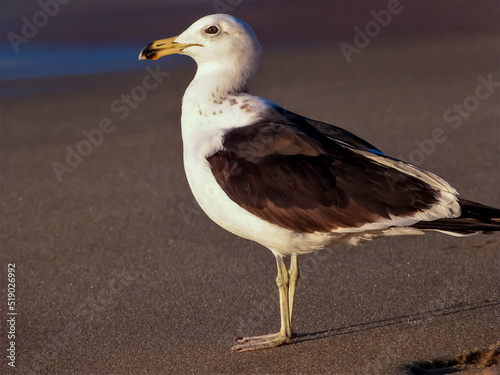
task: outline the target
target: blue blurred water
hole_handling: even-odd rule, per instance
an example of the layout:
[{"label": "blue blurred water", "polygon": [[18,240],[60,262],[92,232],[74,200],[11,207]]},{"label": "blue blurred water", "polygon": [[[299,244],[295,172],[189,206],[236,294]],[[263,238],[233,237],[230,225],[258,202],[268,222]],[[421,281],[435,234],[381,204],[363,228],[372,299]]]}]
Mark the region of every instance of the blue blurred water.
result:
[{"label": "blue blurred water", "polygon": [[[137,60],[142,46],[81,46],[77,47],[64,45],[46,44],[37,44],[24,49],[22,53],[16,54],[9,44],[0,44],[0,97],[14,96],[32,93],[44,92],[51,88],[50,81],[35,81],[36,79],[43,78],[85,75],[112,72],[120,72],[138,70],[144,70],[147,62]],[[174,65],[177,60],[171,59],[164,65]]]},{"label": "blue blurred water", "polygon": [[124,71],[144,68],[138,59],[141,46],[81,46],[77,47],[49,44],[45,45],[41,44],[30,46],[21,53],[16,54],[9,44],[0,44],[0,81],[5,82],[15,80],[53,77],[62,76]]}]

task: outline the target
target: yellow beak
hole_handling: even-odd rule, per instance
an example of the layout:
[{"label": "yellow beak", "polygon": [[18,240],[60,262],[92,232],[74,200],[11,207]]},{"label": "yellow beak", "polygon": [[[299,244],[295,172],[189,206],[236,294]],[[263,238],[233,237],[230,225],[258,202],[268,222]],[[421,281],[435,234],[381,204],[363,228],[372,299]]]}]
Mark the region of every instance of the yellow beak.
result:
[{"label": "yellow beak", "polygon": [[143,60],[150,59],[155,60],[163,56],[180,53],[186,48],[192,46],[202,46],[198,44],[184,44],[174,42],[177,36],[171,38],[158,40],[150,43],[142,50],[139,56],[139,60]]}]

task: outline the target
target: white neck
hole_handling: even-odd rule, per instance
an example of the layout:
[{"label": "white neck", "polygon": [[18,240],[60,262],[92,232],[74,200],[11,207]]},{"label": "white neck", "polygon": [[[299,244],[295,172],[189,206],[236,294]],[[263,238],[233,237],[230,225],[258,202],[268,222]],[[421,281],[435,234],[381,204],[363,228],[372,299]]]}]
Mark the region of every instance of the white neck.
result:
[{"label": "white neck", "polygon": [[217,59],[207,60],[200,56],[196,56],[198,67],[195,77],[184,94],[182,106],[182,128],[183,140],[192,144],[197,143],[200,137],[210,138],[213,134],[218,140],[218,133],[224,129],[232,128],[240,124],[247,124],[256,114],[251,111],[241,111],[240,107],[245,104],[253,108],[260,105],[260,99],[245,94],[248,81],[258,63],[259,53],[252,54],[240,54],[234,57],[229,54]]},{"label": "white neck", "polygon": [[253,68],[249,66],[251,64],[242,64],[242,62],[225,60],[223,64],[211,61],[198,64],[198,68],[195,76],[186,91],[184,99],[195,97],[199,97],[200,92],[204,94],[206,100],[217,98],[233,94],[237,94],[246,91],[248,81],[253,72]]},{"label": "white neck", "polygon": [[[220,116],[216,119],[212,119],[215,104],[219,103],[223,100],[246,91],[247,83],[252,71],[244,66],[231,64],[227,60],[226,64],[207,62],[199,63],[196,75],[184,94],[182,108],[182,119],[183,127],[189,125],[194,125],[196,122],[195,118],[199,118],[203,123],[208,124],[213,120],[220,120]],[[217,106],[216,112],[218,115],[219,106]]]}]

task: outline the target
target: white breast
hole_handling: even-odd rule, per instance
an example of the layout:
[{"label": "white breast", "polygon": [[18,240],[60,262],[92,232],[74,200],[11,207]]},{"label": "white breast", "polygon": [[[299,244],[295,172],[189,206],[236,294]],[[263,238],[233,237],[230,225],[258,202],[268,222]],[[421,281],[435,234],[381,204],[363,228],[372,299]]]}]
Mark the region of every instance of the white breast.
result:
[{"label": "white breast", "polygon": [[[184,98],[182,112],[182,131],[184,150],[184,165],[187,179],[195,199],[204,211],[212,220],[225,229],[234,234],[260,243],[274,252],[285,254],[296,253],[308,249],[312,250],[323,247],[327,235],[322,234],[321,244],[311,243],[311,240],[303,241],[308,237],[280,227],[261,219],[242,208],[228,197],[219,186],[212,173],[207,157],[222,149],[222,138],[226,130],[239,126],[252,123],[259,119],[258,115],[261,109],[268,106],[263,99],[244,94],[233,97],[227,97],[222,104],[210,102],[209,104],[200,100],[196,95],[196,91],[191,86]],[[239,108],[245,104],[249,105],[249,111],[243,111]],[[233,100],[238,100],[235,105]]]}]

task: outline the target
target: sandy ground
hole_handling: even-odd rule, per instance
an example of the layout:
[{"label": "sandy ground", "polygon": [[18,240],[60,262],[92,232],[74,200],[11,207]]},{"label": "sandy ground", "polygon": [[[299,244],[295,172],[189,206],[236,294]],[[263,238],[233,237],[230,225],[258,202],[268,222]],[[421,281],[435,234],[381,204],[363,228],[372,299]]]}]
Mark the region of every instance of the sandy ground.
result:
[{"label": "sandy ground", "polygon": [[[177,67],[160,60],[161,84],[126,113],[111,109],[114,102],[141,85],[149,67],[156,70],[158,65],[139,62],[134,72],[13,82],[3,87],[38,88],[35,93],[2,98],[1,117],[1,269],[0,274],[2,319],[6,321],[7,263],[16,263],[16,369],[6,365],[7,324],[1,324],[1,374],[444,374],[453,369],[427,370],[423,364],[494,344],[500,339],[500,235],[457,238],[437,234],[415,237],[384,239],[357,247],[342,247],[302,257],[302,274],[293,315],[299,343],[271,350],[235,354],[229,349],[237,336],[268,333],[278,329],[279,318],[274,259],[268,250],[227,233],[209,220],[194,203],[183,172],[180,130],[180,100],[196,66],[185,57]],[[338,45],[342,41],[353,44],[354,26],[363,27],[371,18],[369,11],[386,8],[387,2],[325,2],[243,1],[230,12],[251,24],[263,43],[266,52],[251,91],[296,112],[352,130],[389,154],[415,162],[447,179],[465,198],[499,207],[499,86],[487,88],[475,108],[451,123],[442,115],[475,95],[482,78],[499,82],[498,6],[496,1],[403,1],[404,10],[347,64]],[[199,16],[214,12],[211,2],[172,3],[153,1],[122,8],[112,1],[98,9],[95,2],[70,2],[31,43],[74,42],[78,45],[129,40],[141,47],[155,38],[176,35]],[[68,147],[75,149],[86,138],[82,132],[97,129],[104,118],[112,121],[102,141],[58,180],[51,163],[65,163]],[[8,14],[9,23],[34,10],[26,6]],[[472,366],[465,373],[495,373],[499,368],[480,369]],[[423,141],[434,135],[441,128],[440,143]],[[428,145],[425,153],[418,153],[420,144]]]}]

